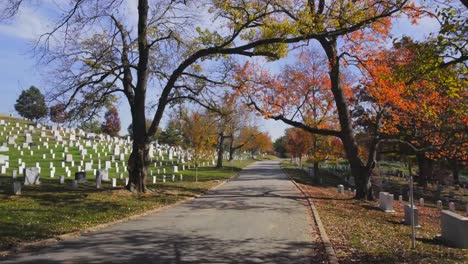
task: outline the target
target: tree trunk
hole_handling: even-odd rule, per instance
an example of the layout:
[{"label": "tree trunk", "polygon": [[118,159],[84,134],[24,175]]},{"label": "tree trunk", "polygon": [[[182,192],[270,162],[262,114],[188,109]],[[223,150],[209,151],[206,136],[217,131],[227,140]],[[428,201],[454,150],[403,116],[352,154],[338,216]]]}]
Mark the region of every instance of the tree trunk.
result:
[{"label": "tree trunk", "polygon": [[230,142],[229,149],[229,161],[232,161],[233,160],[233,156],[236,149],[233,146],[233,137],[232,137]]},{"label": "tree trunk", "polygon": [[338,114],[341,131],[340,139],[341,138],[347,158],[350,164],[352,177],[354,175],[356,186],[356,199],[367,199],[372,200],[373,198],[370,180],[372,170],[372,166],[365,166],[359,157],[358,146],[354,134],[351,117],[349,111],[348,104],[344,94],[343,84],[341,79],[339,58],[337,48],[336,39],[333,38],[329,39],[321,39],[320,42],[327,55],[330,69],[329,74],[331,82],[331,90],[333,94]]},{"label": "tree trunk", "polygon": [[144,108],[139,110],[138,112],[138,108],[133,110],[133,132],[134,136],[132,148],[132,152],[128,162],[129,182],[126,188],[131,191],[144,192],[146,191],[147,170],[150,162],[149,159],[149,142],[147,142],[147,137],[145,119]]},{"label": "tree trunk", "polygon": [[219,137],[217,159],[217,163],[215,168],[219,168],[218,169],[223,167],[223,160],[224,144],[225,136],[222,134],[220,134]]},{"label": "tree trunk", "polygon": [[133,146],[132,152],[128,161],[129,181],[126,187],[129,191],[146,192],[146,188],[147,172],[149,164],[148,153],[149,147],[145,144],[139,144],[134,141]]},{"label": "tree trunk", "polygon": [[313,166],[313,172],[314,178],[318,179],[316,178],[318,178],[319,168],[319,163],[318,161],[314,161]]},{"label": "tree trunk", "polygon": [[[128,162],[129,182],[126,188],[131,191],[144,192],[146,191],[147,170],[149,165],[149,138],[146,126],[146,118],[145,114],[146,100],[146,93],[148,78],[149,49],[147,37],[147,30],[148,12],[149,8],[147,0],[138,0],[138,45],[139,57],[137,69],[137,80],[135,93],[133,98],[128,97],[131,107],[133,130],[133,148]],[[131,75],[129,72],[125,77],[124,85],[128,86],[131,82]],[[153,123],[159,123],[160,118],[154,118]],[[157,125],[154,130],[156,132]]]},{"label": "tree trunk", "polygon": [[459,184],[459,168],[458,163],[456,159],[455,159],[448,160],[452,170],[453,179],[453,183],[455,184]]},{"label": "tree trunk", "polygon": [[418,162],[419,174],[418,181],[421,186],[427,186],[428,180],[432,178],[433,165],[431,160],[426,157],[425,156],[423,152],[419,152],[416,154],[417,162]]}]

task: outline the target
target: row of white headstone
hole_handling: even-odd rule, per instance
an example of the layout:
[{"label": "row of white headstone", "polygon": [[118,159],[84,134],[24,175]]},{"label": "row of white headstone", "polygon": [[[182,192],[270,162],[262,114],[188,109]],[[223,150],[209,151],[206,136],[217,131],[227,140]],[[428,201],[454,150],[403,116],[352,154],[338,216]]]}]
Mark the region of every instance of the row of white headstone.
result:
[{"label": "row of white headstone", "polygon": [[[448,205],[448,210],[444,210],[442,200],[437,200],[436,205],[441,213],[441,221],[442,239],[451,243],[457,247],[468,249],[468,217],[464,217],[456,213],[455,208],[455,203],[451,201]],[[391,213],[395,212],[393,208],[394,195],[387,192],[379,192],[379,208],[385,212]],[[413,219],[415,227],[420,227],[418,216],[418,210],[416,206],[407,203],[404,207],[404,216],[403,223],[407,225],[411,225],[411,214],[413,213],[414,217]],[[344,194],[344,185],[338,185],[338,194]],[[419,198],[419,206],[424,207],[424,198]],[[400,194],[398,198],[399,202],[403,202],[403,196]],[[468,205],[466,205],[466,213],[468,216]]]}]

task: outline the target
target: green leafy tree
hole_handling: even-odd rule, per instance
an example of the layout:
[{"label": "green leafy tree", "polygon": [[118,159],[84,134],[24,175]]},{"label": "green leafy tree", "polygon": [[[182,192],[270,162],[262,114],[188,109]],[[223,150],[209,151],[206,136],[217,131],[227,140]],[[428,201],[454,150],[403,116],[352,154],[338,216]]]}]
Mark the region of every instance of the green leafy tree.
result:
[{"label": "green leafy tree", "polygon": [[23,117],[29,120],[37,122],[40,119],[46,117],[48,113],[48,109],[46,105],[44,96],[39,89],[32,85],[28,90],[23,90],[16,102],[15,106],[15,110]]},{"label": "green leafy tree", "polygon": [[165,130],[161,132],[160,138],[160,142],[166,144],[174,146],[178,146],[182,144],[183,139],[182,138],[182,133],[178,127],[178,124],[173,120],[171,120],[168,124]]},{"label": "green leafy tree", "polygon": [[100,122],[98,120],[94,119],[90,119],[82,123],[78,126],[78,128],[90,133],[102,133],[101,126]]},{"label": "green leafy tree", "polygon": [[275,151],[281,158],[285,158],[287,157],[286,154],[287,153],[285,145],[286,145],[286,136],[282,136],[278,138],[273,142],[273,146]]}]

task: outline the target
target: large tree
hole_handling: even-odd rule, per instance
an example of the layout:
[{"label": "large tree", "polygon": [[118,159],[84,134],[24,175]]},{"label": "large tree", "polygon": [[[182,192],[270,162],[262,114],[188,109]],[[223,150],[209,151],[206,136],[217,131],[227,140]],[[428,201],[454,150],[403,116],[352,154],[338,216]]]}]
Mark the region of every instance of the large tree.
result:
[{"label": "large tree", "polygon": [[309,154],[313,142],[313,138],[311,134],[304,130],[299,128],[290,128],[286,130],[286,136],[285,140],[286,142],[285,147],[288,153],[291,154],[291,158],[295,158],[299,159],[299,165],[302,165],[302,160],[305,155]]},{"label": "large tree", "polygon": [[217,132],[215,126],[216,121],[206,112],[197,112],[195,111],[191,113],[184,113],[182,117],[182,126],[181,128],[185,142],[184,143],[191,155],[192,161],[194,162],[196,173],[196,181],[198,181],[198,168],[202,161],[211,159],[215,152],[215,148],[217,141]]},{"label": "large tree", "polygon": [[62,103],[58,103],[58,104],[51,106],[49,112],[50,120],[55,123],[57,124],[61,124],[65,122],[67,119],[68,114],[67,113],[65,109],[66,108],[65,104]]},{"label": "large tree", "polygon": [[45,102],[45,98],[39,89],[32,85],[28,90],[23,90],[17,100],[14,106],[16,111],[23,117],[29,120],[37,122],[40,119],[46,117],[48,113],[48,109]]},{"label": "large tree", "polygon": [[[308,100],[289,102],[286,98],[291,94],[284,93],[279,96],[273,90],[283,85],[274,77],[268,76],[264,71],[247,67],[240,67],[238,82],[239,88],[246,96],[250,105],[268,118],[279,120],[296,127],[302,128],[314,134],[337,137],[342,141],[345,153],[350,165],[351,173],[356,178],[356,199],[373,199],[370,178],[373,169],[376,163],[376,149],[378,145],[378,131],[366,131],[373,135],[367,145],[368,150],[366,155],[362,155],[361,147],[355,136],[356,132],[351,113],[351,104],[354,96],[343,73],[344,69],[352,61],[372,56],[376,47],[384,47],[389,38],[392,20],[404,13],[414,22],[422,15],[421,9],[407,1],[306,1],[308,2],[287,14],[294,21],[288,25],[295,29],[297,33],[302,35],[312,32],[323,33],[310,37],[316,40],[326,57],[327,77],[336,110],[336,116],[339,122],[339,127],[321,127],[314,124],[310,125],[304,120],[297,119],[297,113],[301,111],[303,101],[306,105]],[[287,105],[300,106],[293,111],[283,113],[281,108],[276,105]],[[285,27],[284,23],[273,24],[270,27]],[[301,94],[302,98],[308,98],[307,94]],[[292,95],[297,90],[291,90]],[[274,101],[273,107],[270,101]]]},{"label": "large tree", "polygon": [[117,108],[115,106],[111,106],[107,111],[104,116],[104,121],[101,125],[101,128],[102,132],[111,136],[117,137],[118,136],[121,129],[121,125],[119,116]]},{"label": "large tree", "polygon": [[[283,17],[281,7],[274,1],[258,2],[254,4],[246,2],[213,0],[202,6],[198,1],[167,0],[161,1],[138,0],[136,17],[128,17],[128,10],[135,7],[123,5],[124,1],[110,0],[75,0],[61,8],[64,12],[60,15],[56,25],[49,33],[42,36],[42,43],[46,44],[40,58],[58,67],[54,75],[55,86],[50,96],[58,98],[64,97],[68,100],[67,107],[74,109],[69,111],[74,116],[80,116],[86,113],[93,114],[94,105],[103,105],[108,95],[119,93],[123,94],[130,108],[134,134],[133,147],[128,164],[130,180],[127,188],[141,192],[146,191],[147,168],[149,164],[149,143],[158,129],[165,110],[171,103],[185,99],[192,99],[197,96],[199,87],[203,87],[203,83],[214,83],[219,82],[215,73],[203,72],[208,61],[215,63],[230,55],[279,57],[285,49],[278,49],[276,43],[295,42],[308,38],[304,36],[292,36],[267,33],[269,22]],[[28,1],[13,0],[6,3],[3,13],[10,17]],[[203,29],[196,25],[203,25],[207,18],[199,18],[200,13],[218,21],[210,24],[213,29]],[[148,130],[145,125],[148,107],[153,105],[152,124]],[[152,104],[148,105],[148,90],[153,90],[157,97],[153,97]],[[61,40],[52,45],[48,45],[53,38]]]},{"label": "large tree", "polygon": [[406,36],[395,43],[391,50],[384,51],[375,58],[365,62],[365,68],[368,73],[364,77],[363,84],[367,89],[361,89],[360,102],[371,107],[375,110],[366,112],[375,114],[365,118],[362,123],[366,126],[376,126],[376,116],[380,115],[380,138],[384,141],[392,141],[409,146],[412,152],[416,156],[419,167],[419,175],[420,183],[424,185],[432,178],[432,167],[435,159],[446,158],[453,161],[466,159],[468,142],[466,135],[468,128],[468,104],[466,100],[468,94],[467,67],[460,63],[448,63],[434,67],[439,63],[441,51],[436,41],[430,39],[423,42],[416,42]]}]

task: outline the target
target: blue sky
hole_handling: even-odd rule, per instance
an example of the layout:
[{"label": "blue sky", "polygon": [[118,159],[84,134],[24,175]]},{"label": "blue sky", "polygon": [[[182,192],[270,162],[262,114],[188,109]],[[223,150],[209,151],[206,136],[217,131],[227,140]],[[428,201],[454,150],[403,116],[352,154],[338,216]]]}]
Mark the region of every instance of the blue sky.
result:
[{"label": "blue sky", "polygon": [[[47,78],[53,78],[53,76],[41,76],[41,71],[36,65],[36,61],[31,51],[33,43],[41,33],[45,31],[53,13],[49,10],[28,7],[21,12],[15,19],[6,24],[0,24],[0,76],[1,84],[0,107],[0,113],[17,115],[14,109],[15,102],[22,90],[34,85],[43,90],[47,90]],[[418,26],[411,25],[408,20],[402,18],[396,23],[392,32],[395,37],[405,34],[420,39],[425,35],[437,29],[437,22],[431,19],[423,19]],[[284,132],[287,126],[280,121],[264,120],[262,126],[264,130],[269,132],[273,139],[280,137]],[[129,108],[124,101],[119,108],[120,115],[122,123],[122,134],[126,133],[126,129],[130,122]],[[135,2],[129,0],[129,8],[132,13],[137,11],[131,9],[136,6],[130,3]],[[57,0],[44,0],[47,2]]]}]

